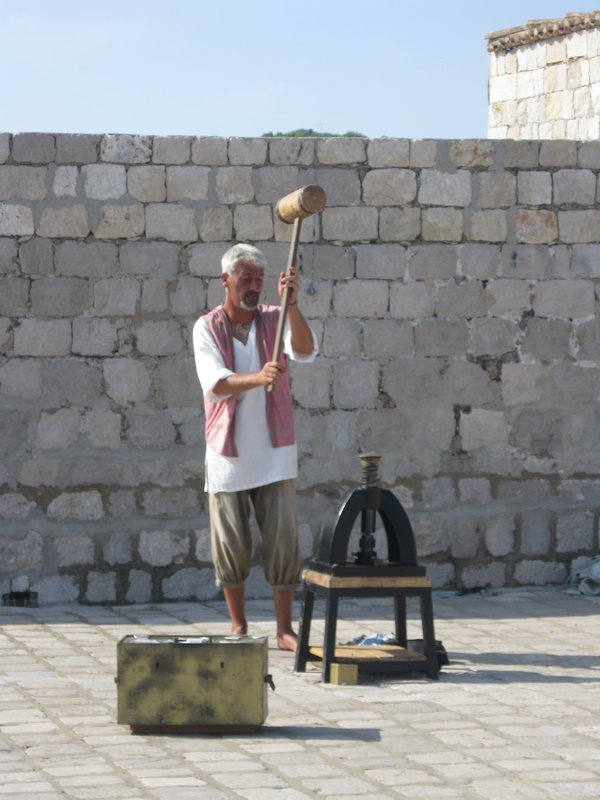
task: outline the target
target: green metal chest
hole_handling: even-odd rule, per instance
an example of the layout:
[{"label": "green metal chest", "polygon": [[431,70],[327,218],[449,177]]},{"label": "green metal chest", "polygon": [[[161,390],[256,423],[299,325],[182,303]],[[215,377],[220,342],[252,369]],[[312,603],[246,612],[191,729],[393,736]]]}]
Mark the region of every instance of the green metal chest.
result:
[{"label": "green metal chest", "polygon": [[262,636],[126,636],[117,644],[117,723],[130,725],[133,732],[172,731],[226,732],[232,730],[254,730],[265,721],[267,714],[267,684],[272,682],[268,673],[268,639]]}]

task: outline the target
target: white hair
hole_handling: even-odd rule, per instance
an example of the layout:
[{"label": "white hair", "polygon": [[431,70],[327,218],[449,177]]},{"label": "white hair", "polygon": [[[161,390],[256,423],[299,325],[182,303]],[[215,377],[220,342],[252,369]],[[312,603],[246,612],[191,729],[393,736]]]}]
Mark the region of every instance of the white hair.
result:
[{"label": "white hair", "polygon": [[264,254],[259,249],[252,245],[241,243],[233,246],[224,254],[221,260],[222,269],[222,273],[226,273],[231,276],[235,271],[239,262],[244,261],[265,269],[267,264]]}]

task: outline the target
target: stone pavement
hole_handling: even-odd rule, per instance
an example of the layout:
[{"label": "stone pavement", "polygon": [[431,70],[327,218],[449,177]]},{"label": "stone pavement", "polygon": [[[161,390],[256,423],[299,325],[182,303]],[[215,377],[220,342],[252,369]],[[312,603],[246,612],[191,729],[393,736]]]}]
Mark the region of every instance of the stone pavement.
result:
[{"label": "stone pavement", "polygon": [[[277,688],[269,694],[269,714],[265,725],[253,735],[194,736],[132,735],[129,727],[116,725],[116,644],[125,634],[227,634],[226,608],[222,602],[110,607],[59,606],[36,609],[0,608],[0,798],[47,800],[107,798],[174,800],[232,798],[299,800],[303,798],[459,798],[463,800],[549,800],[600,798],[600,598],[573,596],[553,587],[460,595],[434,593],[436,637],[442,640],[451,660],[436,682],[423,677],[364,678],[355,686],[322,685],[316,667],[298,675],[293,670],[293,656],[273,649],[274,624],[270,601],[249,601],[250,633],[270,635],[269,666]],[[338,635],[341,642],[363,633],[393,630],[391,600],[350,600],[341,601]],[[316,604],[312,641],[322,645],[323,605]],[[410,606],[409,638],[420,637],[414,607]]]}]

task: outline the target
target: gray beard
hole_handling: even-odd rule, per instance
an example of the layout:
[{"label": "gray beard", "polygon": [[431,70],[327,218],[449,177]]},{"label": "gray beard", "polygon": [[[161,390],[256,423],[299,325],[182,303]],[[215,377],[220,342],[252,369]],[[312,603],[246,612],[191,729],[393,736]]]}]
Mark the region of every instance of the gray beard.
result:
[{"label": "gray beard", "polygon": [[241,300],[240,305],[244,310],[251,311],[255,311],[257,307],[258,303],[258,302],[253,305],[251,305],[247,303],[243,300]]}]

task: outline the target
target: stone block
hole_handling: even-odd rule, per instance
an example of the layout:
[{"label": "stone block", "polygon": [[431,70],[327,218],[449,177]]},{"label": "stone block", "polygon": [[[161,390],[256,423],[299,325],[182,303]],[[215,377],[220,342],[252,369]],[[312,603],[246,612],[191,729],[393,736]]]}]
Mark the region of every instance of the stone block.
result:
[{"label": "stone block", "polygon": [[478,408],[473,408],[470,413],[462,413],[460,420],[460,432],[463,449],[468,452],[475,451],[483,448],[492,452],[500,452],[505,450],[508,444],[508,438],[509,428],[502,412]]},{"label": "stone block", "polygon": [[[414,346],[413,327],[411,323],[398,320],[383,320],[369,319],[364,322],[363,339],[364,355],[368,358],[372,358],[384,361],[414,355]],[[390,306],[392,302],[390,297]]]},{"label": "stone block", "polygon": [[167,200],[170,202],[176,202],[182,200],[186,200],[203,201],[208,199],[210,167],[200,166],[169,166],[166,170],[167,192]]},{"label": "stone block", "polygon": [[454,485],[452,479],[448,477],[442,477],[438,478],[427,478],[422,481],[422,486],[421,493],[423,507],[431,509],[454,508],[456,500]]},{"label": "stone block", "polygon": [[541,398],[542,392],[540,381],[542,376],[540,364],[508,363],[502,366],[502,393],[503,401],[506,406],[525,405],[538,402]]},{"label": "stone block", "polygon": [[11,276],[0,278],[0,315],[11,317],[19,317],[24,316],[28,313],[29,299],[29,286],[30,282],[28,279]]},{"label": "stone block", "polygon": [[460,267],[460,274],[468,278],[483,279],[495,278],[500,274],[501,264],[499,247],[494,245],[471,243],[465,243],[459,247],[458,251]]},{"label": "stone block", "polygon": [[84,177],[84,189],[85,193],[88,198],[101,200],[118,199],[124,196],[127,191],[126,180],[126,170],[124,166],[115,164],[93,164],[82,167],[82,173]]},{"label": "stone block", "polygon": [[523,205],[532,205],[536,206],[550,204],[552,200],[552,178],[551,173],[547,172],[527,171],[519,171],[518,176],[518,202]]},{"label": "stone block", "polygon": [[597,243],[600,239],[600,212],[595,210],[582,210],[578,211],[558,211],[558,222],[561,241],[568,243]]},{"label": "stone block", "polygon": [[33,356],[42,357],[65,356],[70,353],[71,345],[71,322],[65,319],[44,321],[32,319],[22,319],[19,325],[14,329],[14,353],[18,356]]},{"label": "stone block", "polygon": [[338,357],[361,356],[361,324],[360,320],[349,318],[332,318],[325,323],[324,339],[323,344],[323,355],[330,357]]},{"label": "stone block", "polygon": [[100,519],[104,517],[102,498],[99,492],[95,490],[90,491],[70,492],[66,492],[59,495],[53,500],[49,504],[46,512],[49,519],[61,520],[70,519],[82,521],[90,521]]},{"label": "stone block", "polygon": [[477,211],[473,212],[470,217],[471,233],[471,239],[476,241],[497,242],[504,242],[507,238],[507,215],[506,211],[498,209],[491,209],[493,210]]},{"label": "stone block", "polygon": [[227,164],[227,139],[219,137],[198,137],[192,140],[192,145],[191,149],[192,155],[192,162],[196,164],[212,166],[218,166]]},{"label": "stone block", "polygon": [[174,320],[168,320],[164,321],[148,322],[140,324],[137,330],[137,348],[140,353],[153,356],[172,355],[181,352],[184,346],[180,325]]},{"label": "stone block", "polygon": [[162,277],[171,278],[179,271],[179,248],[175,244],[164,242],[141,242],[126,242],[119,247],[120,265],[123,271],[136,275],[147,275],[156,278]]},{"label": "stone block", "polygon": [[142,313],[157,313],[168,309],[169,300],[167,292],[167,283],[165,279],[143,280],[142,291]]},{"label": "stone block", "polygon": [[517,182],[515,176],[508,172],[482,172],[479,176],[479,182],[478,201],[480,209],[491,208],[506,208],[512,205],[516,202],[516,188]]},{"label": "stone block", "polygon": [[272,164],[283,165],[291,165],[296,164],[302,166],[312,165],[314,161],[315,147],[315,138],[287,137],[274,137],[268,139],[269,153],[269,160]]},{"label": "stone block", "polygon": [[32,282],[31,291],[31,306],[34,316],[59,317],[70,317],[85,313],[89,310],[89,283],[86,279],[65,277],[42,277]]},{"label": "stone block", "polygon": [[99,136],[79,134],[58,134],[56,137],[56,162],[59,164],[89,164],[94,163],[97,159],[97,154],[100,140]]},{"label": "stone block", "polygon": [[4,164],[8,160],[10,153],[10,135],[7,133],[0,133],[0,164]]},{"label": "stone block", "polygon": [[153,137],[152,158],[154,164],[185,164],[190,160],[191,152],[191,138],[183,136],[157,136]]},{"label": "stone block", "polygon": [[424,565],[426,568],[426,573],[432,582],[433,590],[446,588],[455,585],[456,578],[454,565],[446,563],[427,563]]},{"label": "stone block", "polygon": [[56,399],[57,404],[62,406],[91,407],[97,403],[99,397],[102,393],[102,376],[100,364],[88,363],[78,359],[63,359],[55,362],[46,362],[42,364],[44,393]]},{"label": "stone block", "polygon": [[523,560],[515,565],[514,579],[518,584],[525,585],[537,585],[560,584],[564,583],[567,578],[567,570],[566,565],[552,561],[530,560]]},{"label": "stone block", "polygon": [[413,255],[409,262],[409,276],[414,280],[451,278],[457,274],[458,252],[456,245],[431,244],[412,247]]},{"label": "stone block", "polygon": [[231,210],[221,206],[210,208],[203,209],[201,222],[199,231],[202,241],[207,242],[225,242],[230,241],[233,237],[233,216]]},{"label": "stone block", "polygon": [[400,319],[407,319],[422,320],[433,316],[435,301],[434,289],[425,281],[409,282],[397,282],[390,285],[390,313],[393,318]]},{"label": "stone block", "polygon": [[84,433],[87,433],[91,445],[98,448],[119,449],[121,442],[120,438],[121,430],[121,416],[111,411],[92,410],[86,415],[83,428]]},{"label": "stone block", "polygon": [[499,588],[506,585],[506,567],[503,563],[495,562],[484,566],[468,566],[463,569],[460,576],[460,582],[465,589],[494,588]]},{"label": "stone block", "polygon": [[319,164],[341,164],[348,165],[358,163],[365,163],[366,159],[366,150],[367,140],[362,138],[346,137],[337,137],[335,138],[319,138],[316,143],[317,149],[316,153]]},{"label": "stone block", "polygon": [[37,455],[35,458],[23,460],[18,473],[18,479],[20,484],[35,488],[39,488],[43,486],[56,486],[58,479],[59,470],[61,463],[59,459],[47,458]]},{"label": "stone block", "polygon": [[35,582],[34,587],[38,595],[38,604],[42,606],[70,604],[76,602],[79,598],[80,593],[76,577],[62,575],[43,578]]},{"label": "stone block", "polygon": [[329,409],[330,403],[331,361],[320,356],[306,368],[297,367],[293,362],[289,365],[292,383],[292,395],[300,407],[310,409]]},{"label": "stone block", "polygon": [[[134,492],[129,490],[119,490],[110,492],[109,501],[109,515],[115,517],[126,517],[133,516],[136,512],[136,498]],[[122,563],[132,560],[130,551],[132,543],[129,535],[123,532],[116,532],[111,537],[104,549],[105,559],[112,563],[118,563],[116,560],[117,556],[124,557],[126,552],[128,554]],[[110,553],[113,561],[109,560],[107,553]]]},{"label": "stone block", "polygon": [[348,208],[326,208],[322,214],[323,236],[327,240],[358,242],[368,240],[373,240],[377,238],[378,218],[378,211],[374,208],[364,208],[350,207]]},{"label": "stone block", "polygon": [[[214,576],[214,571],[206,569],[202,570],[194,568],[185,568],[177,571],[170,577],[163,579],[162,584],[162,593],[164,598],[168,600],[212,600],[219,591],[215,585]],[[268,596],[269,588],[258,596],[262,597]],[[250,598],[253,588],[249,588],[247,594]]]},{"label": "stone block", "polygon": [[470,353],[476,356],[500,356],[515,350],[519,332],[517,324],[510,320],[493,319],[473,319],[469,327],[469,342],[468,349]]},{"label": "stone block", "polygon": [[170,296],[170,302],[172,313],[177,316],[183,316],[190,317],[195,319],[205,308],[205,291],[202,279],[190,277],[183,277],[178,279],[174,286],[171,287]]},{"label": "stone block", "polygon": [[135,135],[110,134],[102,137],[100,149],[100,159],[104,162],[112,162],[124,164],[144,164],[150,161],[152,150],[152,142],[151,137]]},{"label": "stone block", "polygon": [[[289,193],[300,184],[300,180],[298,176],[298,168],[294,166],[279,166],[277,167],[271,166],[258,167],[254,172],[254,181],[256,188],[256,201],[261,204],[270,204],[274,206],[280,198]],[[322,180],[320,176],[320,185],[323,186]]]},{"label": "stone block", "polygon": [[39,533],[32,531],[22,538],[14,539],[0,538],[0,571],[6,574],[17,571],[30,571],[39,569],[43,561],[43,539]]},{"label": "stone block", "polygon": [[167,196],[166,181],[166,172],[164,167],[160,166],[131,166],[127,173],[127,189],[129,194],[138,201],[146,203],[159,203],[164,202]]},{"label": "stone block", "polygon": [[133,359],[123,358],[117,358],[105,361],[104,366],[104,377],[107,393],[118,405],[125,406],[134,403],[141,403],[148,397],[150,386],[150,377],[146,368],[142,363]]},{"label": "stone block", "polygon": [[465,320],[449,321],[434,319],[420,321],[415,327],[415,354],[426,356],[440,356],[461,355],[466,352],[468,340],[468,328]]},{"label": "stone block", "polygon": [[0,274],[5,275],[17,272],[17,244],[14,239],[4,238],[0,238]]},{"label": "stone block", "polygon": [[144,412],[130,411],[126,417],[126,438],[134,448],[165,449],[175,444],[176,432],[170,413],[164,412]]},{"label": "stone block", "polygon": [[459,517],[457,520],[455,533],[451,543],[450,552],[453,558],[458,559],[473,559],[478,553],[483,535],[482,526],[479,520],[469,517]]},{"label": "stone block", "polygon": [[144,208],[142,204],[137,203],[123,206],[117,205],[106,205],[102,206],[100,219],[94,233],[96,238],[112,239],[119,238],[135,238],[142,235],[145,227]]},{"label": "stone block", "polygon": [[493,141],[485,140],[458,140],[450,142],[449,149],[449,157],[451,162],[459,167],[489,167],[493,165],[495,152],[495,146]]},{"label": "stone block", "polygon": [[388,282],[379,280],[356,280],[338,284],[334,287],[333,300],[333,307],[336,314],[342,317],[346,316],[367,318],[372,317],[380,317],[386,314],[388,309]]},{"label": "stone block", "polygon": [[526,510],[521,513],[521,545],[520,550],[522,555],[527,556],[541,556],[550,554],[552,514],[544,509],[537,509],[535,510]]},{"label": "stone block", "polygon": [[0,200],[25,200],[37,201],[42,200],[47,196],[46,181],[47,168],[42,167],[16,166],[9,165],[0,167]]},{"label": "stone block", "polygon": [[312,170],[300,172],[299,181],[303,183],[318,183],[325,191],[327,198],[327,207],[346,206],[361,205],[361,184],[358,169],[332,167],[319,169],[318,174]]},{"label": "stone block", "polygon": [[367,153],[368,163],[371,168],[398,167],[405,167],[409,165],[410,155],[410,141],[407,139],[387,138],[370,139],[367,145]]},{"label": "stone block", "polygon": [[449,242],[460,242],[463,234],[463,211],[453,208],[427,208],[422,211],[421,228],[421,234],[424,241]]},{"label": "stone block", "polygon": [[[77,239],[86,237],[90,231],[87,209],[84,205],[73,205],[61,207],[48,207],[43,210],[37,231],[40,236],[51,238]],[[0,222],[0,233],[1,231],[1,220]]]},{"label": "stone block", "polygon": [[52,162],[55,158],[55,139],[51,134],[39,133],[21,133],[13,136],[13,144],[12,148],[13,160],[16,162],[44,164]]},{"label": "stone block", "polygon": [[417,403],[422,403],[424,397],[436,397],[441,395],[442,389],[439,366],[435,360],[428,358],[417,357],[413,358],[399,359],[382,368],[382,387],[396,405],[400,408],[418,407]]},{"label": "stone block", "polygon": [[36,503],[17,493],[7,493],[0,496],[0,518],[5,519],[26,519],[36,507]]},{"label": "stone block", "polygon": [[508,279],[500,279],[489,282],[484,292],[491,314],[498,316],[505,316],[520,319],[523,312],[531,308],[531,290],[528,282],[524,280]]},{"label": "stone block", "polygon": [[[118,251],[116,246],[112,243],[68,241],[55,246],[55,268],[58,275],[70,276],[86,278],[108,278],[119,271]],[[33,260],[41,250],[43,239],[33,240],[40,242],[31,254],[31,263],[33,268]],[[51,255],[52,245],[47,241],[44,256],[47,260],[48,266]]]},{"label": "stone block", "polygon": [[146,603],[150,601],[152,596],[152,577],[150,573],[142,570],[136,570],[132,569],[129,573],[129,579],[128,590],[126,594],[126,600],[130,603]]},{"label": "stone block", "polygon": [[374,361],[355,359],[346,359],[333,362],[333,399],[335,406],[339,409],[349,409],[374,408],[377,402],[379,389],[379,363]]},{"label": "stone block", "polygon": [[410,208],[402,209],[401,208],[383,208],[380,212],[379,229],[381,241],[390,241],[409,242],[418,238],[421,231],[421,213],[419,208]]},{"label": "stone block", "polygon": [[[596,170],[600,169],[600,142],[596,141],[587,141],[585,142],[580,142],[578,152],[578,165],[583,168]],[[600,58],[595,59],[599,68],[600,66]],[[600,73],[598,76],[598,80],[600,80]]]},{"label": "stone block", "polygon": [[594,316],[595,301],[594,286],[592,282],[583,280],[549,280],[539,282],[535,285],[533,307],[537,316],[550,318],[584,320]]},{"label": "stone block", "polygon": [[554,203],[560,205],[568,205],[572,204],[594,206],[596,195],[596,176],[591,170],[583,169],[560,169],[553,175],[554,197]]},{"label": "stone block", "polygon": [[63,408],[52,413],[42,412],[37,428],[34,446],[43,449],[60,449],[69,447],[77,441],[81,425],[81,414],[74,408]]},{"label": "stone block", "polygon": [[438,284],[435,293],[435,315],[441,318],[450,319],[468,318],[486,315],[486,306],[484,301],[482,283],[478,281],[460,280],[456,280]]},{"label": "stone block", "polygon": [[399,245],[389,244],[373,244],[371,245],[358,245],[356,249],[356,277],[360,279],[385,279],[396,281],[404,277],[408,262],[408,252],[406,248]]},{"label": "stone block", "polygon": [[503,143],[504,149],[504,168],[509,168],[534,169],[538,168],[540,143],[535,141],[528,141],[508,140]]},{"label": "stone block", "polygon": [[552,319],[540,319],[535,317],[527,320],[526,334],[521,346],[521,351],[543,362],[548,362],[567,359],[570,353],[570,344],[571,326],[567,321]]},{"label": "stone block", "polygon": [[35,399],[42,396],[41,363],[30,360],[12,359],[0,366],[0,393],[6,396],[19,397],[25,399]]},{"label": "stone block", "polygon": [[139,541],[138,552],[142,561],[153,567],[162,567],[182,563],[190,551],[190,540],[189,535],[166,531],[142,531]]},{"label": "stone block", "polygon": [[517,241],[532,244],[550,243],[554,241],[558,238],[558,229],[556,215],[554,211],[544,210],[520,209],[516,215],[515,220],[515,228]]},{"label": "stone block", "polygon": [[486,478],[464,478],[459,480],[458,485],[460,503],[472,503],[480,505],[485,505],[491,502],[491,490],[490,481]]},{"label": "stone block", "polygon": [[565,140],[550,140],[541,142],[539,158],[539,162],[542,167],[563,167],[576,166],[577,162],[577,142]]},{"label": "stone block", "polygon": [[105,319],[81,317],[73,320],[72,333],[73,337],[72,346],[72,353],[89,356],[110,356],[115,352],[118,341],[118,332],[117,325]]},{"label": "stone block", "polygon": [[437,160],[438,150],[438,140],[412,140],[410,143],[410,166],[418,168],[426,168],[435,166]]},{"label": "stone block", "polygon": [[0,353],[7,353],[12,332],[11,324],[9,319],[5,318],[0,318]]},{"label": "stone block", "polygon": [[600,245],[596,244],[589,244],[585,245],[574,245],[571,249],[570,272],[570,277],[581,278],[595,278],[600,277]]},{"label": "stone block", "polygon": [[31,236],[34,232],[34,226],[32,212],[29,207],[15,204],[0,203],[0,236]]},{"label": "stone block", "polygon": [[438,553],[443,554],[447,553],[454,537],[454,531],[445,518],[445,515],[436,514],[423,518],[416,515],[411,520],[413,527],[417,548],[418,560],[420,564],[422,557],[434,555]]},{"label": "stone block", "polygon": [[135,316],[137,303],[140,296],[140,284],[138,280],[131,278],[111,278],[97,281],[94,286],[94,308],[97,316]]},{"label": "stone block", "polygon": [[172,488],[170,489],[154,489],[144,492],[142,502],[142,507],[145,515],[155,517],[166,516],[171,517],[184,514],[196,510],[199,505],[199,499],[196,491],[190,488]]},{"label": "stone block", "polygon": [[113,572],[104,573],[91,571],[87,575],[87,587],[85,595],[87,602],[92,603],[113,603],[117,600],[116,587],[116,574]]},{"label": "stone block", "polygon": [[578,326],[576,330],[578,350],[578,358],[581,360],[598,361],[600,357],[600,320],[595,319]]},{"label": "stone block", "polygon": [[52,192],[57,197],[77,197],[77,184],[79,172],[78,168],[74,166],[58,166],[55,171],[52,183]]},{"label": "stone block", "polygon": [[471,181],[471,173],[465,170],[460,170],[450,173],[432,169],[424,169],[421,173],[421,180],[418,198],[419,203],[423,205],[464,207],[470,204],[472,196]]},{"label": "stone block", "polygon": [[272,238],[273,234],[273,214],[270,206],[240,205],[235,210],[233,218],[234,236],[237,241],[258,241]]},{"label": "stone block", "polygon": [[264,164],[266,160],[268,143],[266,139],[262,138],[250,138],[234,137],[229,140],[228,154],[230,165],[260,165]]},{"label": "stone block", "polygon": [[595,528],[593,511],[583,511],[571,514],[562,514],[558,517],[556,525],[556,553],[584,553],[593,551],[595,542],[594,540]]},{"label": "stone block", "polygon": [[216,188],[218,201],[223,204],[248,203],[254,199],[254,190],[252,182],[252,169],[249,167],[238,166],[234,167],[218,167],[216,175]]},{"label": "stone block", "polygon": [[415,199],[417,192],[417,186],[416,175],[414,171],[406,169],[383,168],[381,169],[373,169],[367,172],[363,179],[363,199],[365,204],[376,206],[400,206],[409,204]]},{"label": "stone block", "polygon": [[[439,395],[452,404],[462,406],[470,406],[474,404],[482,406],[497,402],[496,392],[497,388],[489,373],[478,364],[467,361],[465,355],[464,357],[452,359],[445,368],[434,362],[433,366],[439,370],[442,376],[441,385],[438,389]],[[440,384],[439,379],[431,384],[435,387]]]},{"label": "stone block", "polygon": [[178,205],[163,204],[149,204],[146,208],[146,235],[148,239],[164,239],[171,241],[191,242],[197,240],[198,233],[195,221],[195,213],[194,209]]},{"label": "stone block", "polygon": [[198,408],[198,415],[194,419],[198,423],[200,412],[199,402],[201,398],[200,387],[193,357],[188,357],[181,360],[167,359],[158,364],[159,395],[167,408]]},{"label": "stone block", "polygon": [[489,519],[485,527],[485,534],[484,539],[487,550],[493,557],[501,557],[506,556],[514,552],[515,546],[515,538],[514,521],[512,517],[497,517]]}]

